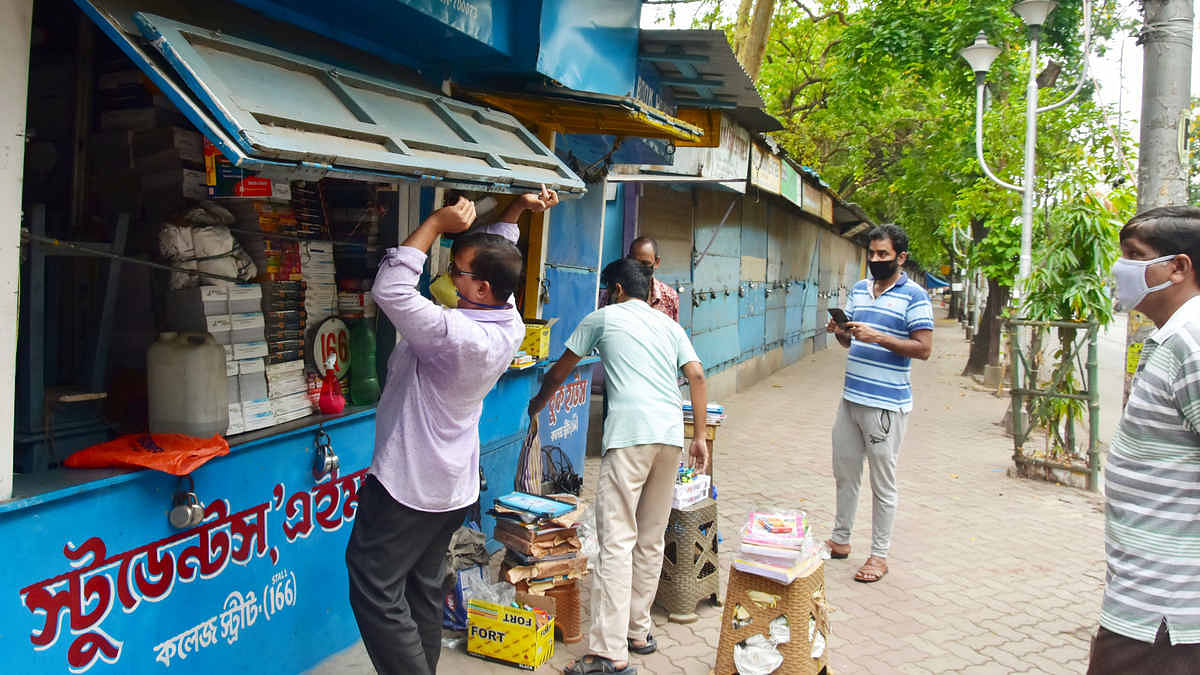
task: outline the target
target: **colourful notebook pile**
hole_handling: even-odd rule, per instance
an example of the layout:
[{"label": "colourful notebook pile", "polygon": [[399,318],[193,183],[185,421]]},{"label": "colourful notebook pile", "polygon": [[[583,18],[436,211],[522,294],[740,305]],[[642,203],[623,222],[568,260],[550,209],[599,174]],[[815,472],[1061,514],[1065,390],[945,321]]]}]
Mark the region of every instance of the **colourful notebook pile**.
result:
[{"label": "colourful notebook pile", "polygon": [[774,580],[782,584],[789,584],[794,580],[808,575],[822,563],[819,550],[811,536],[806,514],[801,511],[783,511],[779,512],[751,512],[742,531],[742,542],[732,564],[735,569]]}]

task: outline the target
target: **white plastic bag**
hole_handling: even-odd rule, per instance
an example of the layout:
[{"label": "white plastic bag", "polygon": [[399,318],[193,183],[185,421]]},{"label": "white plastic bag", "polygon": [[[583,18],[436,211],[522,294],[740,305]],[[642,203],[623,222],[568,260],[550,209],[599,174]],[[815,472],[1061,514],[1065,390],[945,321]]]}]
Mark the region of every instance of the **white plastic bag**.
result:
[{"label": "white plastic bag", "polygon": [[577,522],[577,532],[581,545],[579,555],[587,558],[587,572],[594,572],[599,554],[599,546],[596,532],[595,515],[594,508],[590,505],[585,505],[582,509],[580,516]]},{"label": "white plastic bag", "polygon": [[768,675],[776,671],[782,666],[784,659],[777,647],[765,636],[761,634],[756,634],[734,646],[734,663],[738,673],[742,675]]},{"label": "white plastic bag", "polygon": [[[159,249],[164,258],[171,262],[173,266],[188,269],[196,269],[194,241],[191,228],[171,223],[164,223],[159,235]],[[197,276],[181,272],[172,272],[169,283],[171,288],[176,290],[197,285]]]}]

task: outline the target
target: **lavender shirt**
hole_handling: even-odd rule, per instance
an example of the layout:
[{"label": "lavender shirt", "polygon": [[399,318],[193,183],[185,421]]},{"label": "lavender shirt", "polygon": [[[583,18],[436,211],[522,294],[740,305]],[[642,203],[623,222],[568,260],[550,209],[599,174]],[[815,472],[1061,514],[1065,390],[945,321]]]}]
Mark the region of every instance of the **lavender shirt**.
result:
[{"label": "lavender shirt", "polygon": [[[413,509],[430,512],[445,512],[469,506],[478,499],[479,427],[483,399],[506,370],[524,338],[524,323],[510,296],[507,310],[445,309],[420,294],[416,287],[427,255],[412,247],[389,248],[377,274],[372,293],[376,303],[396,328],[399,340],[389,360],[387,381],[377,408],[375,450],[369,473],[375,476],[395,500]],[[483,229],[516,242],[519,233],[515,224],[497,223]]]}]

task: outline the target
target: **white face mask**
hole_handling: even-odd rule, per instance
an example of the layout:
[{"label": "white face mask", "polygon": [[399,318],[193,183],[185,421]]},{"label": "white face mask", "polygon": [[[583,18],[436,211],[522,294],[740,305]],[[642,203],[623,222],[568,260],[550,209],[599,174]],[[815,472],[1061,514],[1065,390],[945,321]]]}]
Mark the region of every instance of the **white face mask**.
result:
[{"label": "white face mask", "polygon": [[1153,287],[1148,287],[1145,274],[1148,266],[1175,259],[1178,255],[1168,255],[1149,260],[1142,261],[1118,258],[1113,267],[1112,272],[1116,283],[1117,311],[1129,311],[1135,309],[1149,293],[1155,292],[1169,287],[1173,282],[1168,280]]}]

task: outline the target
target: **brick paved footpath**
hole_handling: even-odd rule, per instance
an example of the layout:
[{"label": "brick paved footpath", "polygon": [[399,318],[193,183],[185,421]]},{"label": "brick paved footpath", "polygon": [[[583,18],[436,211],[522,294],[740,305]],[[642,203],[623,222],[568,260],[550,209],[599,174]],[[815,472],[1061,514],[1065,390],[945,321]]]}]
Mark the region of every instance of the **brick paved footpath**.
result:
[{"label": "brick paved footpath", "polygon": [[[1095,630],[1104,577],[1102,499],[1067,487],[1007,477],[1012,443],[997,425],[1006,403],[959,376],[968,348],[956,323],[940,320],[936,329],[933,358],[913,365],[915,407],[899,461],[900,500],[887,577],[875,584],[857,584],[851,579],[869,551],[871,506],[866,469],[850,559],[826,562],[827,596],[831,606],[830,672],[835,673],[1084,673],[1090,636]],[[830,430],[840,397],[845,351],[837,347],[811,356],[724,402],[730,418],[719,431],[717,458],[721,531],[727,541],[720,562],[725,580],[738,529],[751,507],[796,507],[807,511],[821,538],[828,537],[834,514],[834,488],[830,458]],[[690,625],[670,624],[656,608],[658,654],[632,658],[642,674],[706,674],[713,664],[720,633],[720,610],[701,602],[700,621]],[[471,658],[461,649],[444,651],[438,670],[443,673],[513,673],[517,670]],[[332,657],[314,673],[368,673],[372,670],[360,645]],[[555,658],[537,673],[555,673],[585,650],[585,642],[557,647]],[[598,467],[589,457],[585,498],[591,498]],[[1115,415],[1106,410],[1104,424],[1115,424]]]}]

